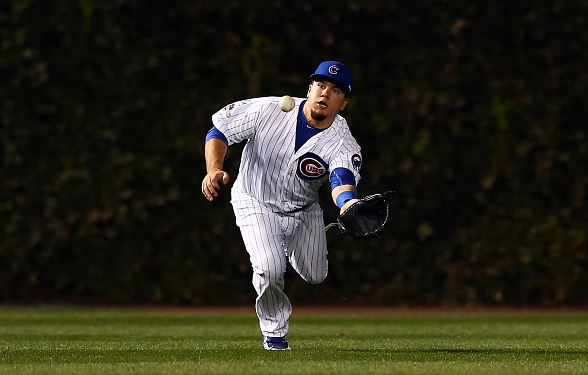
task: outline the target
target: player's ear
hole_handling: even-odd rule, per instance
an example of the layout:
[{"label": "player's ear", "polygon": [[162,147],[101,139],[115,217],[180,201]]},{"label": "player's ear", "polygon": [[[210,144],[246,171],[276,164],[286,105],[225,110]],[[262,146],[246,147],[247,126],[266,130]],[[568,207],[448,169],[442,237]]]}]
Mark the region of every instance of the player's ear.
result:
[{"label": "player's ear", "polygon": [[313,83],[309,84],[309,89],[308,87],[307,95],[306,97],[308,98],[310,94],[312,88],[312,84]]},{"label": "player's ear", "polygon": [[340,112],[344,110],[348,104],[349,100],[349,98],[345,98],[343,103],[342,104],[340,108]]}]

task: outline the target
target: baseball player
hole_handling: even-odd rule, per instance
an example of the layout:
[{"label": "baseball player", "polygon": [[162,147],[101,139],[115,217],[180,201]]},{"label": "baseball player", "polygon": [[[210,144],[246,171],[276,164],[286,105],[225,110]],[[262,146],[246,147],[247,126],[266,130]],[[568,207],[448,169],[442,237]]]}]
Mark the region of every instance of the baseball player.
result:
[{"label": "baseball player", "polygon": [[258,296],[255,305],[263,338],[263,347],[267,350],[284,350],[290,348],[286,338],[292,306],[284,291],[284,276],[288,262],[307,283],[318,284],[325,280],[328,269],[326,236],[324,230],[323,212],[318,202],[318,191],[321,184],[329,178],[334,203],[343,211],[357,200],[357,187],[362,160],[360,148],[350,131],[345,119],[338,114],[347,106],[352,88],[352,72],[345,64],[335,61],[325,61],[319,64],[311,79],[306,98],[294,98],[294,109],[289,111],[281,110],[278,104],[280,97],[265,97],[243,100],[227,105],[212,116],[213,126],[206,136],[205,153],[207,173],[202,182],[202,193],[210,202],[217,197],[221,186],[229,183],[230,177],[222,167],[228,145],[245,141],[238,175],[231,190],[231,203],[253,270],[252,282]]}]

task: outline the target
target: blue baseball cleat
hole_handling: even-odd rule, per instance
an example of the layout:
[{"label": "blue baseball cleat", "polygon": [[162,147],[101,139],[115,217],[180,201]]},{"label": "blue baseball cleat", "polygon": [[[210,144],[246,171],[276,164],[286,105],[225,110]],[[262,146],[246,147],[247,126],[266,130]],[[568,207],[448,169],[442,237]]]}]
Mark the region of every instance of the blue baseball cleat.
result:
[{"label": "blue baseball cleat", "polygon": [[269,337],[265,336],[264,338],[263,345],[264,349],[269,350],[289,350],[290,348],[287,339],[284,337]]}]

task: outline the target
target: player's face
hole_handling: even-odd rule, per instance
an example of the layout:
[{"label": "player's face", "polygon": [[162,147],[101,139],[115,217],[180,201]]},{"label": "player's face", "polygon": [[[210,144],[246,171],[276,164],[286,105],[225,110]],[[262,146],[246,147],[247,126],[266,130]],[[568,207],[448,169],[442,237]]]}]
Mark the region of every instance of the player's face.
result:
[{"label": "player's face", "polygon": [[328,118],[333,118],[341,111],[345,108],[348,102],[348,98],[345,96],[345,92],[331,82],[319,80],[315,80],[309,87],[307,95],[308,101],[310,105],[311,115],[313,119],[320,122]]}]

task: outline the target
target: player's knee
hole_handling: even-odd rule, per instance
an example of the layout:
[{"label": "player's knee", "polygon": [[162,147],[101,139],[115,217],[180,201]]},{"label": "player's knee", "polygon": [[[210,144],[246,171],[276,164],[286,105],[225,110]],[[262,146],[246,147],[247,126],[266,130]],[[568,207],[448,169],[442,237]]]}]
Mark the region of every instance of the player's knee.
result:
[{"label": "player's knee", "polygon": [[271,285],[282,285],[284,282],[284,272],[269,272],[265,274],[268,280]]},{"label": "player's knee", "polygon": [[284,272],[280,272],[264,270],[255,270],[254,273],[254,280],[257,276],[258,277],[262,278],[265,282],[266,283],[270,285],[280,285],[284,283]]},{"label": "player's knee", "polygon": [[305,277],[305,281],[309,283],[309,284],[316,285],[320,284],[325,280],[327,276],[327,272],[324,272],[324,274],[316,274],[308,275]]}]

